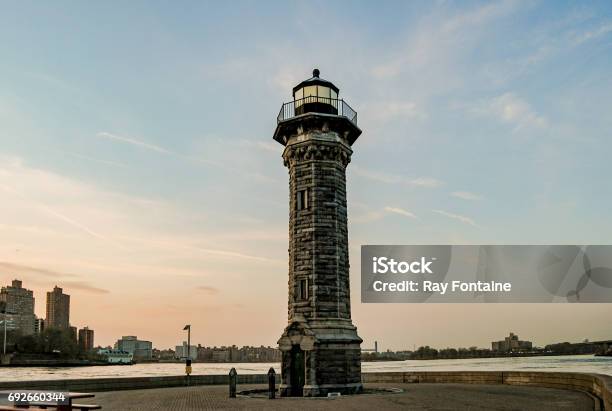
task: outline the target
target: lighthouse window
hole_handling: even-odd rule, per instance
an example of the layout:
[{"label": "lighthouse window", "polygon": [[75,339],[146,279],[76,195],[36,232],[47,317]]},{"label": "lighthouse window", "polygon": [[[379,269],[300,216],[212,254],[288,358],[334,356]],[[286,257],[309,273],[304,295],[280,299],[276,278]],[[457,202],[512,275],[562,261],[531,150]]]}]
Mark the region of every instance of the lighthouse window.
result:
[{"label": "lighthouse window", "polygon": [[304,92],[304,98],[312,96],[317,96],[317,86],[307,86],[303,88]]},{"label": "lighthouse window", "polygon": [[307,300],[308,298],[308,279],[300,279],[298,283],[298,295],[300,300]]},{"label": "lighthouse window", "polygon": [[296,91],[295,94],[294,101],[295,99],[295,107],[296,109],[300,107],[304,104],[304,92],[303,88]]},{"label": "lighthouse window", "polygon": [[336,110],[338,107],[338,95],[336,91],[332,90],[331,91],[331,104]]},{"label": "lighthouse window", "polygon": [[308,208],[308,191],[307,189],[305,190],[299,190],[297,193],[297,210],[302,210]]},{"label": "lighthouse window", "polygon": [[303,98],[304,95],[303,90],[304,89],[297,89],[295,93],[295,100],[299,100]]},{"label": "lighthouse window", "polygon": [[327,99],[331,98],[330,97],[330,88],[322,86],[318,86],[318,96]]}]

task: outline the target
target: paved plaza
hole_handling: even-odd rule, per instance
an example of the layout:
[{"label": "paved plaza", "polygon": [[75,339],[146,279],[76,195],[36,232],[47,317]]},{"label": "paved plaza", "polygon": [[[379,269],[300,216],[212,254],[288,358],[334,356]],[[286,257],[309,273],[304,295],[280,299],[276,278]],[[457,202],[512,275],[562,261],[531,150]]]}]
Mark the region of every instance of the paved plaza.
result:
[{"label": "paved plaza", "polygon": [[[553,411],[568,410],[577,411],[594,409],[594,401],[589,395],[574,391],[534,387],[526,387],[502,385],[432,384],[368,384],[365,388],[400,388],[405,391],[398,393],[381,393],[333,398],[278,398],[274,400],[263,398],[228,398],[228,386],[202,386],[106,392],[97,393],[95,398],[89,401],[103,406],[103,410],[143,410],[151,411],[155,410],[174,411],[211,409],[220,410],[240,409],[281,410],[338,410],[342,409],[376,411],[401,409],[406,410],[524,410]],[[239,390],[259,388],[264,390],[265,386],[240,386]]]}]

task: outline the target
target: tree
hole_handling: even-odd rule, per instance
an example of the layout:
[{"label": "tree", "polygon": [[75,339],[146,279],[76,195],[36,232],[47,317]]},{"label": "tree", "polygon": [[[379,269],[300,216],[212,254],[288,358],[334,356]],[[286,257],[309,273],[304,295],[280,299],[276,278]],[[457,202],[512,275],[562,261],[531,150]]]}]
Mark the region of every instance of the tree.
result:
[{"label": "tree", "polygon": [[45,353],[55,353],[62,357],[75,357],[79,351],[79,348],[77,344],[73,339],[69,330],[65,330],[51,327],[46,329],[40,334],[39,338],[40,352]]},{"label": "tree", "polygon": [[16,341],[15,346],[15,351],[22,353],[40,353],[40,343],[39,339],[37,335],[25,335],[27,336],[22,336]]},{"label": "tree", "polygon": [[412,354],[412,358],[417,359],[436,359],[438,356],[438,351],[435,349],[428,347],[430,346],[426,346],[424,347],[419,347],[417,351],[416,351]]}]

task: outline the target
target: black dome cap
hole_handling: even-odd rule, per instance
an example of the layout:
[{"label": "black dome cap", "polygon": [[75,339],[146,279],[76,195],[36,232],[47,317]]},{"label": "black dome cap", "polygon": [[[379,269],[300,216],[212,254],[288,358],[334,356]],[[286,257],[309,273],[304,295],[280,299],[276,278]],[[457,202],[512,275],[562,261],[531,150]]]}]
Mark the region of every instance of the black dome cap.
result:
[{"label": "black dome cap", "polygon": [[293,88],[293,95],[294,97],[297,90],[306,86],[318,85],[322,85],[330,88],[339,94],[339,89],[331,82],[323,79],[319,77],[320,73],[319,69],[315,68],[313,71],[313,77],[303,81]]}]

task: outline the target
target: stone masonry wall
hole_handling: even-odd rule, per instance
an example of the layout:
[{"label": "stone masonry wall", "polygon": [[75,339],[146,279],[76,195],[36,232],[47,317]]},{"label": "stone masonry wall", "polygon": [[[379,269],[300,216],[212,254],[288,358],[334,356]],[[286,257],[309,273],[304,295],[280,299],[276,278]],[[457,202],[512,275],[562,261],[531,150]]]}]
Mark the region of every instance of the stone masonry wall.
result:
[{"label": "stone masonry wall", "polygon": [[[302,316],[306,319],[341,318],[350,319],[350,307],[346,185],[345,169],[350,159],[351,149],[338,140],[331,142],[330,131],[326,139],[314,133],[301,141],[288,146],[284,154],[285,163],[289,169],[290,184],[289,261],[289,301],[288,308],[290,320],[297,316]],[[308,280],[308,297],[305,301],[299,298],[299,282],[302,278]],[[297,210],[297,198],[301,190],[306,190],[308,208]]]},{"label": "stone masonry wall", "polygon": [[317,351],[317,359],[325,363],[326,367],[317,368],[316,372],[318,385],[335,384],[352,384],[361,382],[361,364],[360,349],[344,349],[320,347]]}]

